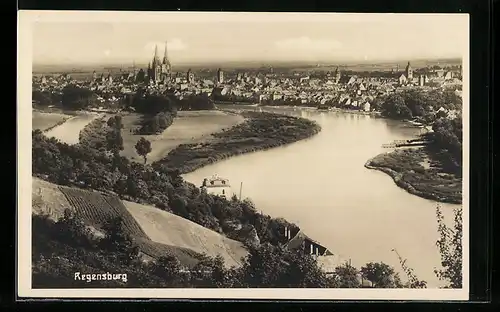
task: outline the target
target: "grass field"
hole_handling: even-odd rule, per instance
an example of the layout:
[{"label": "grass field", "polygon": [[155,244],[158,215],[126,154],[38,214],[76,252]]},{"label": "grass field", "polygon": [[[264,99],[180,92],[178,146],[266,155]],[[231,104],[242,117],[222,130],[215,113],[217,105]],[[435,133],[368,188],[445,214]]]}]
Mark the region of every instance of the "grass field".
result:
[{"label": "grass field", "polygon": [[174,120],[173,124],[162,133],[158,135],[135,135],[130,130],[136,128],[141,117],[139,114],[129,114],[123,116],[123,122],[124,126],[122,133],[124,145],[124,149],[121,153],[121,155],[130,159],[138,161],[142,161],[142,157],[138,156],[135,150],[135,144],[142,136],[152,142],[152,151],[148,156],[148,163],[151,163],[162,158],[172,150],[181,144],[196,143],[203,141],[210,140],[212,133],[218,132],[227,129],[244,121],[243,117],[237,115],[213,110],[215,111],[180,111]]},{"label": "grass field", "polygon": [[89,123],[96,118],[101,116],[98,114],[93,114],[87,113],[85,114],[80,114],[67,120],[67,121],[60,125],[46,132],[46,136],[50,137],[54,137],[58,139],[62,142],[69,144],[75,144],[79,143],[79,135],[81,130]]},{"label": "grass field", "polygon": [[33,111],[32,114],[32,130],[39,129],[43,131],[44,131],[49,128],[72,117],[68,115],[64,114],[56,113],[47,113],[35,111]]},{"label": "grass field", "polygon": [[215,232],[186,219],[154,207],[143,205],[132,202],[124,201],[124,203],[127,208],[151,239],[153,241],[167,245],[190,249],[200,253],[205,253],[210,256],[221,255],[224,259],[225,263],[228,267],[241,265],[240,259],[247,256],[248,252],[242,243],[227,238]]}]

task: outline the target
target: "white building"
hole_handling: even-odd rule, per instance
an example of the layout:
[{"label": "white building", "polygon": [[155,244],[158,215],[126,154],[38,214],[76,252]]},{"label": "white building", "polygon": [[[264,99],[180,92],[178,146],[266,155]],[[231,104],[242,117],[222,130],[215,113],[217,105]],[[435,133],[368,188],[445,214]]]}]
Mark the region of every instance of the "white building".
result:
[{"label": "white building", "polygon": [[229,199],[233,196],[232,190],[229,182],[227,179],[221,178],[216,175],[213,176],[209,178],[205,178],[202,184],[201,189],[205,190],[208,194],[210,194],[223,197]]}]

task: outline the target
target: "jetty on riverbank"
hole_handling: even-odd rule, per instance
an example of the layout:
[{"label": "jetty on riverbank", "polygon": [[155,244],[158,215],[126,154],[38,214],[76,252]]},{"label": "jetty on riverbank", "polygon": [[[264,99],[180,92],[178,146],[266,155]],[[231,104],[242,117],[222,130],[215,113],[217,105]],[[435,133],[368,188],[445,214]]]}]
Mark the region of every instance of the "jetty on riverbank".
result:
[{"label": "jetty on riverbank", "polygon": [[396,140],[390,143],[381,145],[384,148],[389,148],[408,147],[413,147],[424,146],[429,144],[429,141],[420,139],[410,139],[406,140]]}]

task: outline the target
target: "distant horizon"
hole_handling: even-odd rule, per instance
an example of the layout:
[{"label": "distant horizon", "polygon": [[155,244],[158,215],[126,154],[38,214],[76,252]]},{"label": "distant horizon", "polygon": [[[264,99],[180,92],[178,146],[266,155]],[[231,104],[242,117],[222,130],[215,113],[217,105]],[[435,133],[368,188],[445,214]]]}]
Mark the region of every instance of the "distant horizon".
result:
[{"label": "distant horizon", "polygon": [[[278,59],[274,60],[249,59],[239,60],[199,60],[172,62],[172,67],[179,66],[211,66],[215,64],[249,64],[270,65],[275,64],[279,65],[296,63],[302,65],[314,65],[318,64],[337,65],[362,64],[387,64],[391,63],[398,64],[410,62],[419,62],[423,61],[436,62],[442,60],[447,61],[464,60],[462,55],[453,55],[429,57],[397,58],[385,58],[371,59],[367,60],[363,58],[353,59],[321,60],[315,60],[313,61],[305,59],[282,60]],[[106,62],[102,61],[70,62],[58,61],[53,61],[39,62],[33,61],[32,66],[74,66],[78,67],[99,66],[131,66],[135,63],[136,66],[147,66],[151,60],[138,61],[132,60],[110,60]],[[150,55],[152,60],[153,54]]]},{"label": "distant horizon", "polygon": [[[210,68],[219,67],[224,68],[225,65],[230,68],[248,68],[292,66],[303,66],[312,67],[317,65],[330,67],[328,66],[350,67],[358,65],[371,65],[375,66],[384,65],[402,65],[408,62],[413,63],[430,63],[435,64],[448,62],[463,62],[463,57],[450,57],[440,58],[417,58],[409,60],[404,59],[394,60],[375,60],[371,61],[357,60],[330,62],[322,62],[318,63],[303,61],[257,61],[248,61],[208,62],[188,62],[171,65],[174,72],[176,68]],[[63,63],[33,63],[33,71],[42,70],[43,67],[52,67],[60,69],[69,70],[96,68],[131,68],[134,64],[125,64],[117,62],[103,63],[96,62],[94,63],[67,64]],[[145,68],[148,64],[134,63],[138,69]]]},{"label": "distant horizon", "polygon": [[35,65],[105,65],[146,64],[152,59],[154,50],[158,47],[158,58],[163,58],[166,45],[169,61],[180,66],[221,63],[288,63],[292,62],[312,64],[323,63],[365,63],[386,62],[419,59],[441,59],[462,58],[468,48],[468,14],[338,14],[330,13],[320,14],[300,13],[296,14],[260,13],[142,12],[87,12],[61,11],[57,12],[35,12],[37,21],[33,28],[32,60]]}]

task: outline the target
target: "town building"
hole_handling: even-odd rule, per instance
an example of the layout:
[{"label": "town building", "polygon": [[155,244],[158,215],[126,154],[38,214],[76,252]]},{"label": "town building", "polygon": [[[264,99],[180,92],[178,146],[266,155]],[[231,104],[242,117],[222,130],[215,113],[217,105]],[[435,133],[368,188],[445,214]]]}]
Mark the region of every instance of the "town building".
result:
[{"label": "town building", "polygon": [[224,81],[224,73],[220,67],[217,71],[216,79],[217,83],[222,84]]},{"label": "town building", "polygon": [[340,73],[339,67],[336,67],[334,78],[335,83],[338,84],[341,78],[341,71]]},{"label": "town building", "polygon": [[206,191],[209,195],[210,194],[223,197],[228,199],[232,197],[233,195],[230,183],[229,183],[228,179],[221,178],[216,175],[213,176],[209,178],[204,179],[202,184],[201,189]]},{"label": "town building", "polygon": [[187,73],[186,78],[188,83],[194,83],[194,74],[190,68]]},{"label": "town building", "polygon": [[405,69],[405,73],[408,80],[408,81],[412,81],[413,79],[413,70],[411,66],[410,62],[408,62],[406,67]]},{"label": "town building", "polygon": [[148,76],[151,82],[158,83],[165,83],[171,79],[171,64],[168,58],[168,47],[166,42],[163,60],[161,62],[158,53],[158,48],[159,47],[155,46],[155,50],[152,62],[148,64]]}]

